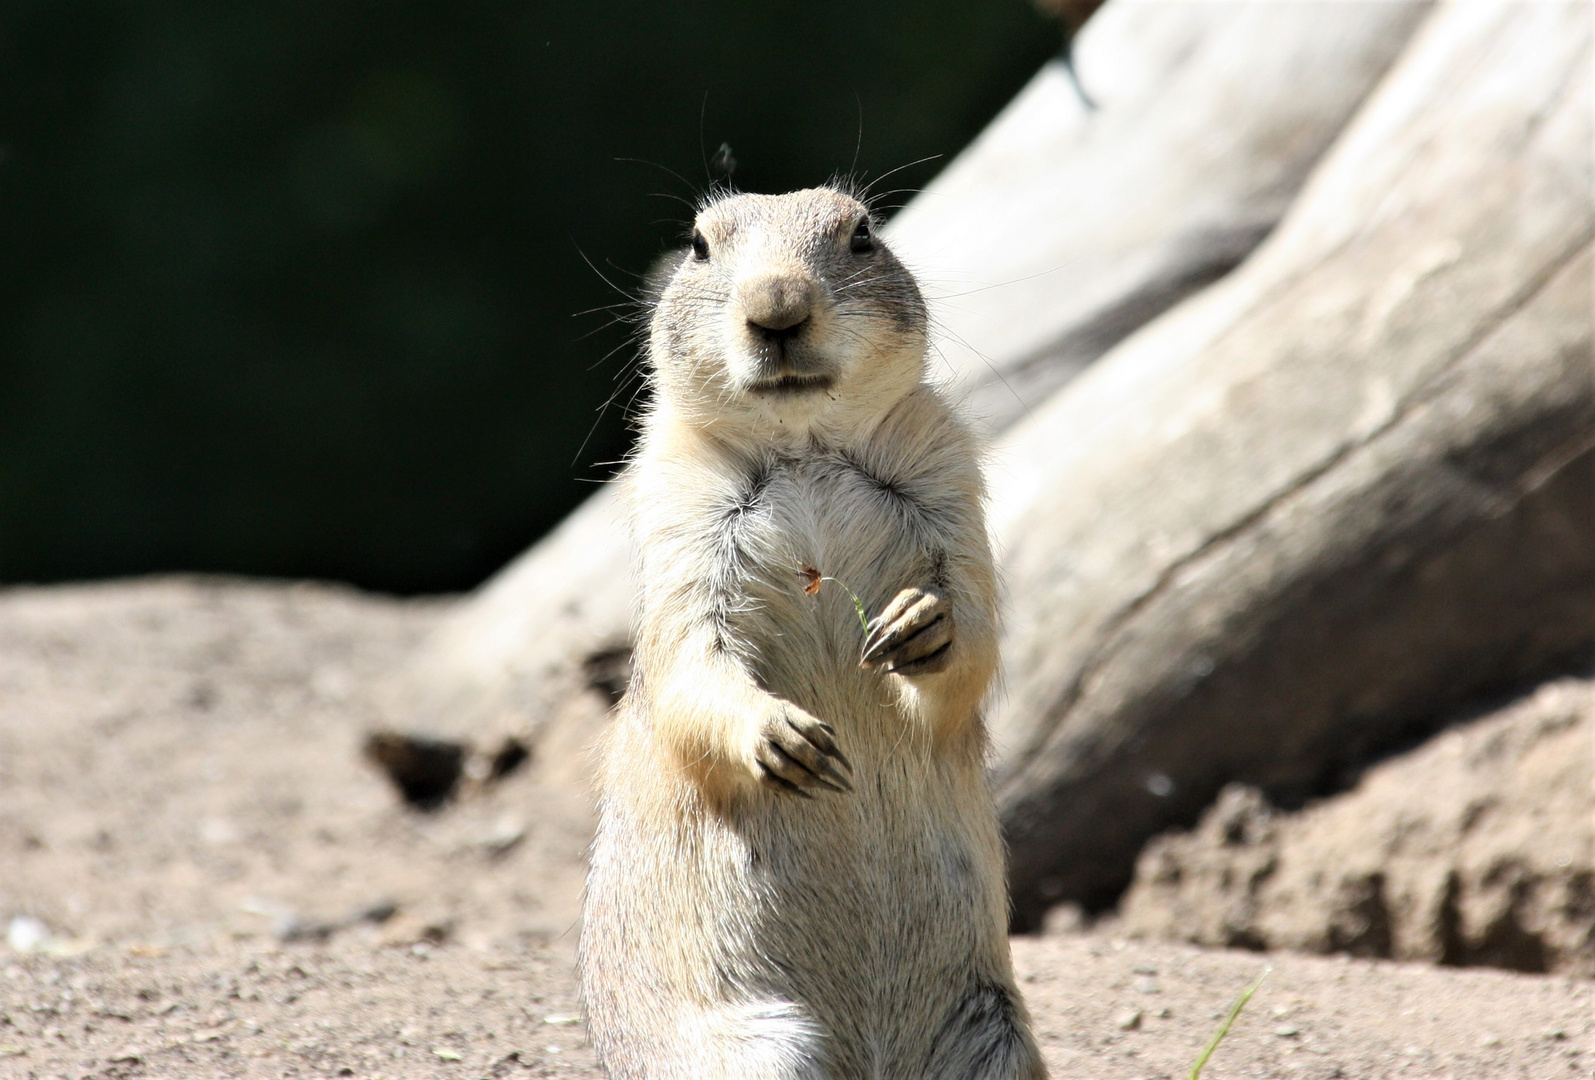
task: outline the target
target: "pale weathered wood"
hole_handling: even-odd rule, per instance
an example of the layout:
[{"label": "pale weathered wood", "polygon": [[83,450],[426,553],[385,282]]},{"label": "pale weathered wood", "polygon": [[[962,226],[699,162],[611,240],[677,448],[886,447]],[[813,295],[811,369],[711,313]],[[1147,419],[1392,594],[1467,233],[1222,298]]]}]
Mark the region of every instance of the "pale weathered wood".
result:
[{"label": "pale weathered wood", "polygon": [[[1308,171],[1397,53],[1429,5],[1425,0],[1370,0],[1366,3],[1148,3],[1114,0],[1094,18],[1075,44],[1078,67],[1097,108],[1088,111],[1059,63],[1049,64],[973,146],[891,223],[891,243],[923,277],[938,321],[937,374],[986,422],[1002,428],[1135,327],[1236,264],[1272,228]],[[604,491],[469,599],[424,651],[409,676],[412,726],[479,741],[511,733],[534,740],[551,715],[573,707],[579,724],[601,715],[583,689],[587,659],[626,644],[631,592],[622,527],[610,494]]]},{"label": "pale weathered wood", "polygon": [[589,499],[548,536],[508,566],[453,613],[427,643],[404,678],[408,713],[401,721],[408,726],[486,746],[508,735],[533,748],[544,742],[549,725],[562,715],[580,727],[600,722],[608,706],[594,680],[591,666],[609,656],[622,660],[628,649],[633,590],[631,542],[620,516],[616,489],[606,487]]},{"label": "pale weathered wood", "polygon": [[1178,3],[1113,0],[1093,17],[1074,43],[1075,68],[1094,106],[1088,109],[1060,61],[1049,64],[975,142],[891,223],[891,243],[936,303],[936,369],[975,417],[998,431],[1022,416],[1131,331],[1235,267],[1274,228],[1312,167],[1400,51],[1431,6],[1426,1]]},{"label": "pale weathered wood", "polygon": [[1278,232],[1233,276],[1130,338],[1008,436],[993,467],[995,519],[1012,588],[1005,660],[1010,690],[994,715],[998,793],[1011,843],[1017,923],[1031,927],[1054,900],[1103,905],[1127,882],[1139,847],[1162,827],[1191,821],[1227,780],[1246,779],[1288,803],[1332,785],[1339,771],[1432,725],[1466,695],[1527,673],[1595,639],[1595,369],[1592,351],[1591,7],[1584,3],[1499,4],[1461,0],[1438,11],[1314,176]]}]

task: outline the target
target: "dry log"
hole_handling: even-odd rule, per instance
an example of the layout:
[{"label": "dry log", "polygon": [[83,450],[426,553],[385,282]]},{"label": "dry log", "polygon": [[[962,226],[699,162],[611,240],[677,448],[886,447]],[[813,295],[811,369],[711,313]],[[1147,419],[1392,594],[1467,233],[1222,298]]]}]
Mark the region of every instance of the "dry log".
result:
[{"label": "dry log", "polygon": [[1426,2],[1175,4],[1115,0],[1096,13],[1074,43],[1074,60],[1089,107],[1061,62],[1051,62],[966,151],[891,223],[892,248],[918,275],[933,300],[938,326],[938,375],[948,378],[973,415],[999,431],[1032,409],[1128,333],[1238,265],[1275,226],[1312,168],[1395,58],[1431,6]]},{"label": "dry log", "polygon": [[[1390,63],[1429,5],[1425,2],[1175,5],[1114,0],[1093,19],[1076,43],[1077,63],[1096,107],[1087,110],[1060,63],[1049,64],[973,146],[891,223],[891,242],[924,277],[943,331],[938,351],[950,367],[941,372],[994,426],[1002,427],[1144,321],[1234,266],[1274,225],[1311,166]],[[412,725],[481,742],[509,734],[535,742],[552,715],[572,710],[576,725],[602,715],[602,696],[583,692],[588,683],[611,689],[626,646],[631,594],[626,545],[612,495],[603,491],[467,601],[405,674],[412,688]]]},{"label": "dry log", "polygon": [[634,593],[630,539],[619,514],[617,491],[607,486],[589,499],[539,543],[500,572],[455,611],[426,642],[412,667],[402,674],[408,726],[485,745],[508,737],[536,750],[559,719],[576,728],[591,728],[601,721],[611,703],[613,683],[629,663],[630,612]]},{"label": "dry log", "polygon": [[998,795],[1011,845],[1017,927],[1030,928],[1060,899],[1101,908],[1125,887],[1142,843],[1165,827],[1191,823],[1227,781],[1252,783],[1289,806],[1341,783],[1345,771],[1430,728],[1466,696],[1537,670],[1595,639],[1595,361],[1592,356],[1591,6],[1460,2],[1439,9],[1315,174],[1281,227],[1239,272],[1126,341],[1010,434],[993,470],[995,515],[1013,595],[1004,655],[1011,691],[994,714]]}]

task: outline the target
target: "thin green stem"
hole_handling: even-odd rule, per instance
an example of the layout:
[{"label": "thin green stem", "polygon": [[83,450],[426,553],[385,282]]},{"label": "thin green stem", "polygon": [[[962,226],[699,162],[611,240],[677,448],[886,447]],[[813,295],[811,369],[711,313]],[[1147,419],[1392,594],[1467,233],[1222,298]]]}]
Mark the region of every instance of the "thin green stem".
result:
[{"label": "thin green stem", "polygon": [[869,630],[869,621],[862,601],[852,589],[837,578],[823,575],[815,567],[804,565],[797,573],[807,581],[803,591],[810,595],[817,593],[822,583],[827,581],[834,582],[846,592],[852,603],[863,631],[867,637]]},{"label": "thin green stem", "polygon": [[1189,1080],[1199,1080],[1201,1072],[1220,1043],[1224,1039],[1252,996],[1256,993],[1272,969],[1267,967],[1253,984],[1245,990],[1230,1010],[1222,1025],[1205,1048],[1195,1063],[1189,1075]]},{"label": "thin green stem", "polygon": [[833,582],[837,584],[846,592],[852,603],[863,631],[868,634],[868,620],[865,608],[859,597],[844,583],[834,577],[824,576],[819,580]]}]

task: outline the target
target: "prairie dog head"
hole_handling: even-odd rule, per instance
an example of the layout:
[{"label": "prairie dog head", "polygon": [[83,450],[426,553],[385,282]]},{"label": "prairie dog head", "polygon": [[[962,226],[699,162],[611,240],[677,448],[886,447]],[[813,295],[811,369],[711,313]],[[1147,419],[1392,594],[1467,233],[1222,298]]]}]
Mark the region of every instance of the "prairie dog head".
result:
[{"label": "prairie dog head", "polygon": [[883,414],[921,381],[927,342],[927,307],[912,277],[876,236],[874,219],[862,203],[833,189],[815,188],[782,195],[738,194],[711,201],[697,216],[691,245],[660,294],[652,317],[649,352],[662,404],[693,424],[728,434],[803,433],[816,426],[843,427]]}]

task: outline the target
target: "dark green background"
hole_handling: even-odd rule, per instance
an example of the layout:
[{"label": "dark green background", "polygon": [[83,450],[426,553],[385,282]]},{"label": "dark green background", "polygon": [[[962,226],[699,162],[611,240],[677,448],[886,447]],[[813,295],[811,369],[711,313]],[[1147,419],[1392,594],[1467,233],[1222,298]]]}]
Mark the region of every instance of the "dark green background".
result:
[{"label": "dark green background", "polygon": [[[554,523],[626,449],[623,410],[596,411],[633,366],[625,329],[584,311],[618,300],[582,255],[623,286],[680,237],[690,201],[706,177],[702,150],[732,144],[740,188],[771,191],[814,184],[857,163],[866,178],[930,155],[956,153],[1059,45],[1059,32],[1022,0],[706,0],[666,3],[390,2],[130,3],[12,0],[0,7],[0,582],[41,581],[182,569],[333,578],[402,593],[472,586]],[[882,186],[915,188],[942,165],[911,165]]]}]

